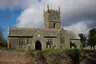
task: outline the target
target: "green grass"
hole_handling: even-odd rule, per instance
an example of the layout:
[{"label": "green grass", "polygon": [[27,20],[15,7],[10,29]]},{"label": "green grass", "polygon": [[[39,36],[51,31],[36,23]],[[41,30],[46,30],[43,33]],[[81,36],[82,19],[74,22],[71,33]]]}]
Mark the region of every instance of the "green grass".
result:
[{"label": "green grass", "polygon": [[0,50],[2,51],[13,52],[25,52],[25,49],[21,48],[11,48],[1,47],[0,45]]},{"label": "green grass", "polygon": [[66,53],[66,54],[70,52],[76,52],[80,50],[77,49],[47,49],[43,51],[43,52],[47,54],[50,53],[58,53],[56,54],[62,53]]},{"label": "green grass", "polygon": [[0,51],[4,51],[13,52],[23,52],[24,53],[25,52],[29,54],[34,53],[42,52],[46,54],[55,53],[59,53],[57,54],[61,53],[65,53],[68,54],[69,53],[73,53],[78,52],[79,53],[83,53],[96,52],[96,50],[93,50],[87,49],[88,50],[84,49],[80,50],[82,49],[46,49],[42,51],[40,50],[26,50],[22,48],[9,48],[9,49],[5,47],[0,47]]},{"label": "green grass", "polygon": [[49,53],[58,53],[63,52],[63,49],[46,49],[42,52]]},{"label": "green grass", "polygon": [[0,50],[2,51],[8,49],[5,47],[0,46]]}]

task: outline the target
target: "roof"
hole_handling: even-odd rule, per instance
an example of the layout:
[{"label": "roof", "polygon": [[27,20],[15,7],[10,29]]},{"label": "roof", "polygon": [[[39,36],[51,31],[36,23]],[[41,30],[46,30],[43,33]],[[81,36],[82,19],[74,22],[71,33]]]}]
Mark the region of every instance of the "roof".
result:
[{"label": "roof", "polygon": [[67,30],[68,35],[69,33],[70,39],[80,39],[79,35],[75,32],[71,30]]},{"label": "roof", "polygon": [[55,34],[61,29],[49,29],[37,28],[15,28],[11,27],[10,29],[9,27],[9,32],[8,36],[32,36],[39,31],[41,35],[46,36],[55,36]]}]

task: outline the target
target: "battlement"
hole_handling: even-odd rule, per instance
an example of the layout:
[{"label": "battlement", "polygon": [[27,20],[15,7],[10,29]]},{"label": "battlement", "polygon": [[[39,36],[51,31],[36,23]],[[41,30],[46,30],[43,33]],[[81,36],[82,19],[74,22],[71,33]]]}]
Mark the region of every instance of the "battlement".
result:
[{"label": "battlement", "polygon": [[47,10],[43,10],[44,14],[49,13],[60,13],[60,5],[58,9],[59,10],[49,9],[49,5],[47,5]]}]

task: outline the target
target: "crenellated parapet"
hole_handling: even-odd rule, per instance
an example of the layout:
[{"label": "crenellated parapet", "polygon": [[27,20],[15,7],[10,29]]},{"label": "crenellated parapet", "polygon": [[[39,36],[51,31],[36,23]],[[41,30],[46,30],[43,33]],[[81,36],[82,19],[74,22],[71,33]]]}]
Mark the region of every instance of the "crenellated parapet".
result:
[{"label": "crenellated parapet", "polygon": [[59,13],[60,15],[60,7],[59,5],[58,10],[54,10],[49,8],[49,5],[47,5],[47,10],[44,9],[43,12],[44,14],[49,13]]}]

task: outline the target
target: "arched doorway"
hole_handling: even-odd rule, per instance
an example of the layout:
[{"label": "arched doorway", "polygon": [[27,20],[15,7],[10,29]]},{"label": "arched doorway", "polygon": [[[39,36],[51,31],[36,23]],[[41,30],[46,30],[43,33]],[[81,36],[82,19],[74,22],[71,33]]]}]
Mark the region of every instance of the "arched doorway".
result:
[{"label": "arched doorway", "polygon": [[41,50],[42,48],[41,42],[38,40],[35,42],[35,50]]}]

